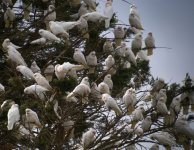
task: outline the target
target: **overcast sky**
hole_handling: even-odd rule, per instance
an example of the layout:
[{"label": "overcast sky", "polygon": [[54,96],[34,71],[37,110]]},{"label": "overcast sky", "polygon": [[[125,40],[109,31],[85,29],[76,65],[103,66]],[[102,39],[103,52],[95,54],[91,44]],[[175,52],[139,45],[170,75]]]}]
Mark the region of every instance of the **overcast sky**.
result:
[{"label": "overcast sky", "polygon": [[[181,82],[184,78],[186,73],[189,72],[192,78],[194,75],[194,58],[193,60],[194,54],[194,0],[148,0],[127,0],[127,1],[136,5],[140,14],[141,18],[142,24],[145,30],[143,36],[147,36],[147,32],[152,32],[156,42],[156,46],[164,46],[172,48],[171,50],[167,49],[156,49],[150,59],[151,72],[154,77],[163,77],[168,83],[171,79],[171,82]],[[130,8],[131,6],[121,0],[114,0],[113,3],[114,10],[120,20],[127,24],[129,24],[128,20]]]}]

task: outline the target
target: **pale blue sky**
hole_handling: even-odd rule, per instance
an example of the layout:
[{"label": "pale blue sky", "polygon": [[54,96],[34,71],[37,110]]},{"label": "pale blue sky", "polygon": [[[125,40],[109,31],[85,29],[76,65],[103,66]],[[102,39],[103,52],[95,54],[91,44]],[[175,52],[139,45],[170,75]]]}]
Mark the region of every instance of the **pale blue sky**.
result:
[{"label": "pale blue sky", "polygon": [[[156,77],[163,77],[168,83],[171,79],[171,82],[181,82],[184,78],[186,73],[189,72],[192,78],[194,75],[194,58],[193,60],[194,54],[194,36],[193,38],[194,32],[194,0],[164,0],[127,0],[127,1],[136,5],[140,14],[142,23],[145,30],[143,35],[144,37],[148,34],[146,33],[151,31],[156,41],[156,46],[162,46],[171,47],[171,50],[165,49],[156,49],[150,59],[151,73]],[[130,5],[126,3],[121,0],[114,0],[113,3],[114,10],[116,13],[119,19],[123,21],[124,23],[129,24],[128,21]],[[100,6],[101,7],[105,8],[104,6]]]}]

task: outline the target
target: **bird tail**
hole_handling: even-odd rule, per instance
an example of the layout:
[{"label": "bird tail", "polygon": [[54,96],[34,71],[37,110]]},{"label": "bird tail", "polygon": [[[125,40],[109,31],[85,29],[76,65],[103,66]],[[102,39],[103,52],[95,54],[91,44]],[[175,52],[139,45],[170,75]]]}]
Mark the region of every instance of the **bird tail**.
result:
[{"label": "bird tail", "polygon": [[106,19],[105,22],[105,28],[109,28],[110,24],[110,19]]},{"label": "bird tail", "polygon": [[13,128],[13,123],[8,122],[7,128],[9,129],[7,130],[12,130]]},{"label": "bird tail", "polygon": [[74,96],[74,93],[72,92],[68,94],[67,97],[68,98],[70,98]]},{"label": "bird tail", "polygon": [[147,49],[147,56],[149,56],[153,55],[153,48],[149,48],[151,49]]},{"label": "bird tail", "polygon": [[127,109],[128,113],[128,115],[132,115],[130,114],[134,111],[134,107],[130,105],[129,105]]}]

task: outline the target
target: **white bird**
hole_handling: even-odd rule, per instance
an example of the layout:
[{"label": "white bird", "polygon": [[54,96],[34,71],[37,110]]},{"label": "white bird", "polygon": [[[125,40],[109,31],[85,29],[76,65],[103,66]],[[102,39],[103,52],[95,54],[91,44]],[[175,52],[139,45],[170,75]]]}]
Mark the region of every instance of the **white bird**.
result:
[{"label": "white bird", "polygon": [[132,113],[132,120],[131,124],[132,122],[131,128],[134,128],[136,124],[140,121],[144,119],[143,115],[144,109],[141,105],[139,108],[135,109]]},{"label": "white bird", "polygon": [[103,47],[103,52],[106,53],[112,53],[114,50],[113,44],[112,44],[111,40],[107,39],[104,44]]},{"label": "white bird", "polygon": [[46,30],[42,29],[39,30],[39,34],[40,34],[42,38],[44,38],[49,41],[52,42],[57,41],[55,42],[60,42],[61,41],[60,38],[57,37],[52,33]]},{"label": "white bird", "polygon": [[102,83],[98,84],[98,91],[103,94],[106,93],[110,94],[110,90],[108,85],[104,82],[100,82]]},{"label": "white bird", "polygon": [[34,78],[34,74],[31,69],[26,66],[20,65],[16,67],[16,70],[20,72],[23,76],[30,80],[36,80]]},{"label": "white bird", "polygon": [[90,148],[89,147],[89,145],[93,143],[95,139],[95,137],[96,131],[92,128],[90,128],[87,132],[83,133],[81,142],[83,147],[84,147],[84,149]]},{"label": "white bird", "polygon": [[121,42],[121,45],[116,47],[115,51],[117,55],[122,56],[120,57],[125,57],[126,50],[127,46],[125,42]]},{"label": "white bird", "polygon": [[62,26],[62,28],[66,31],[68,31],[74,28],[80,24],[82,23],[78,20],[79,21],[72,21],[64,22],[66,21],[55,22],[58,24],[61,26]]},{"label": "white bird", "polygon": [[163,116],[167,116],[166,115],[170,114],[170,113],[167,108],[165,101],[165,100],[162,96],[158,101],[156,107],[158,115],[159,114]]},{"label": "white bird", "polygon": [[135,107],[135,105],[137,101],[135,90],[136,89],[131,88],[127,90],[123,96],[123,101],[125,105],[126,109],[127,107],[128,114],[130,114],[134,111]]},{"label": "white bird", "polygon": [[95,69],[95,68],[97,65],[97,61],[96,52],[95,51],[91,51],[89,54],[89,55],[86,56],[86,58],[87,66],[91,67],[89,69],[89,74],[92,73],[94,73]]},{"label": "white bird", "polygon": [[11,40],[7,38],[3,41],[2,46],[4,51],[7,51],[9,45],[10,46],[11,46],[15,48],[16,49],[22,48],[14,44],[10,41]]},{"label": "white bird", "polygon": [[138,35],[135,35],[134,39],[133,39],[131,44],[131,48],[135,56],[136,56],[139,51],[141,50],[142,46],[142,35],[140,34],[136,34]]},{"label": "white bird", "polygon": [[132,14],[136,16],[136,18],[137,16],[140,21],[140,16],[136,6],[134,4],[130,6],[130,14]]},{"label": "white bird", "polygon": [[111,55],[109,55],[105,60],[105,70],[109,70],[112,66],[113,68],[114,63],[115,65],[115,60],[113,56]]},{"label": "white bird", "polygon": [[112,91],[113,87],[113,82],[111,78],[111,76],[112,75],[108,74],[104,77],[104,80],[102,81],[108,85],[110,90]]},{"label": "white bird", "polygon": [[0,82],[0,92],[5,92],[5,88]]},{"label": "white bird", "polygon": [[46,94],[45,93],[49,90],[44,87],[39,85],[32,85],[30,86],[29,86],[24,89],[24,93],[27,94],[31,94],[35,96],[36,97],[40,98],[41,100],[45,100],[46,98]]},{"label": "white bird", "polygon": [[49,24],[50,29],[53,34],[55,35],[59,35],[65,38],[66,39],[70,38],[69,37],[69,34],[65,31],[62,25],[56,22],[52,21],[50,21]]},{"label": "white bird", "polygon": [[49,30],[50,30],[49,25],[49,21],[55,21],[56,19],[56,14],[55,7],[53,5],[49,5],[48,8],[48,9],[49,10],[45,11],[44,16],[47,16],[44,18],[44,22],[46,25],[46,29]]},{"label": "white bird", "polygon": [[137,29],[143,30],[143,28],[141,22],[137,16],[133,14],[130,14],[129,17],[129,22],[131,26],[136,28]]},{"label": "white bird", "polygon": [[14,22],[16,17],[14,11],[9,7],[8,7],[4,14],[4,16],[5,28],[13,28],[13,22]]},{"label": "white bird", "polygon": [[159,145],[157,144],[153,144],[149,150],[159,150]]},{"label": "white bird", "polygon": [[175,146],[176,144],[176,140],[172,135],[167,132],[160,131],[155,133],[154,133],[150,135],[150,138],[158,141],[160,144],[170,146]]},{"label": "white bird", "polygon": [[152,124],[151,116],[147,116],[142,122],[141,127],[145,133],[146,132],[149,131]]},{"label": "white bird", "polygon": [[154,95],[153,94],[160,91],[160,89],[164,88],[165,84],[165,83],[164,79],[160,78],[155,80],[151,90],[150,93],[150,94]]},{"label": "white bird", "polygon": [[47,41],[46,38],[42,37],[42,38],[37,39],[30,42],[30,44],[38,44],[42,45],[46,44]]},{"label": "white bird", "polygon": [[112,5],[112,1],[107,1],[105,5],[104,14],[104,15],[108,17],[109,18],[105,20],[105,28],[109,28],[110,24],[110,20],[112,19],[114,13]]},{"label": "white bird", "polygon": [[109,110],[111,109],[115,112],[117,116],[121,116],[122,115],[122,111],[121,110],[117,104],[115,99],[112,98],[109,94],[105,93],[106,94],[102,94],[102,99],[104,102],[106,106]]},{"label": "white bird", "polygon": [[69,94],[68,93],[67,98],[71,98],[72,97],[77,96],[81,98],[83,103],[86,103],[88,101],[88,97],[91,91],[89,82],[89,78],[88,77],[84,77],[86,78],[83,78],[80,84],[75,87],[73,91]]},{"label": "white bird", "polygon": [[94,22],[98,22],[99,21],[100,22],[104,20],[109,19],[108,17],[98,12],[94,11],[95,12],[90,12],[83,15],[81,16],[84,18],[88,21]]},{"label": "white bird", "polygon": [[11,100],[7,100],[3,101],[3,103],[1,105],[0,110],[1,112],[6,111],[11,108],[12,104],[15,104],[15,102]]},{"label": "white bird", "polygon": [[92,11],[88,10],[88,7],[86,3],[84,2],[83,2],[80,7],[78,11],[78,16],[76,17],[81,17],[81,16],[86,14],[87,13]]},{"label": "white bird", "polygon": [[133,63],[136,67],[137,65],[136,58],[132,50],[130,49],[132,48],[126,47],[125,50],[125,56],[129,62]]},{"label": "white bird", "polygon": [[77,28],[81,31],[81,35],[84,37],[82,38],[89,39],[89,35],[90,36],[88,32],[88,23],[86,19],[85,18],[84,19],[82,15],[79,19],[80,23],[77,27],[79,27]]},{"label": "white bird", "polygon": [[80,48],[75,48],[73,56],[73,58],[76,62],[80,63],[85,66],[87,66],[87,63],[85,57]]},{"label": "white bird", "polygon": [[102,97],[101,93],[100,92],[98,89],[97,84],[93,82],[92,84],[91,82],[91,88],[90,99],[91,99],[100,103],[101,104],[103,104]]},{"label": "white bird", "polygon": [[89,6],[89,10],[92,11],[96,11],[96,0],[82,0],[86,3],[85,4]]},{"label": "white bird", "polygon": [[22,65],[27,66],[27,65],[20,53],[13,47],[11,46],[7,46],[8,50],[7,48],[7,58],[13,62],[17,65]]},{"label": "white bird", "polygon": [[37,84],[42,86],[49,90],[52,90],[52,88],[49,83],[47,79],[39,73],[35,73],[34,76],[35,80],[37,83]]},{"label": "white bird", "polygon": [[14,125],[14,124],[20,120],[19,108],[18,104],[12,104],[11,108],[9,110],[7,115],[8,119],[8,125],[7,126],[8,130],[12,130]]},{"label": "white bird", "polygon": [[61,66],[60,64],[55,65],[55,74],[59,80],[64,79],[64,78],[66,75],[71,69],[81,70],[85,67],[82,65],[75,65],[68,62],[64,62]]},{"label": "white bird", "polygon": [[41,73],[41,71],[39,67],[36,62],[37,61],[33,61],[30,68],[31,69],[33,73]]},{"label": "white bird", "polygon": [[134,129],[134,133],[138,136],[143,136],[144,132],[144,130],[140,127],[139,126]]},{"label": "white bird", "polygon": [[165,104],[167,100],[166,89],[160,89],[160,90],[157,94],[156,92],[156,96],[157,102],[161,97],[162,99],[163,97]]},{"label": "white bird", "polygon": [[134,28],[136,27],[132,27],[128,30],[130,30],[130,33],[135,34],[142,34],[142,31],[138,29]]},{"label": "white bird", "polygon": [[124,37],[126,32],[121,26],[117,26],[114,30],[114,34],[115,38],[116,47],[121,45],[121,43]]},{"label": "white bird", "polygon": [[25,116],[26,114],[26,121],[32,124],[33,124],[39,128],[42,128],[42,126],[39,120],[38,116],[36,112],[28,108],[24,111],[26,112]]},{"label": "white bird", "polygon": [[55,69],[55,68],[52,64],[48,66],[47,66],[45,70],[44,69],[44,74],[46,78],[49,82],[52,81],[53,76]]},{"label": "white bird", "polygon": [[149,56],[153,54],[153,48],[155,48],[155,40],[153,36],[152,32],[149,32],[146,38],[145,39],[145,44],[147,51],[147,55]]},{"label": "white bird", "polygon": [[149,59],[146,53],[146,51],[142,50],[141,50],[137,53],[137,57],[141,59],[139,60],[148,61],[149,61]]}]

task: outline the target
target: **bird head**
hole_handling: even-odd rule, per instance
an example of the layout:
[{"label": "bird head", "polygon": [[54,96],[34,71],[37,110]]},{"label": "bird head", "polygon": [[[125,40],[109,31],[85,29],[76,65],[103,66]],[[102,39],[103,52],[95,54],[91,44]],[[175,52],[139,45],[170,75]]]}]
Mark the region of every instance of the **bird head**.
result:
[{"label": "bird head", "polygon": [[53,11],[55,8],[53,5],[49,5],[49,9],[48,7],[49,12]]},{"label": "bird head", "polygon": [[94,57],[96,56],[96,52],[95,51],[91,51],[93,52],[90,52],[90,55]]},{"label": "bird head", "polygon": [[41,74],[39,73],[34,73],[34,77],[36,78],[41,76]]},{"label": "bird head", "polygon": [[105,79],[111,79],[111,75],[109,74],[108,73],[105,77]]},{"label": "bird head", "polygon": [[3,41],[7,44],[5,45],[10,45],[10,39],[7,38]]},{"label": "bird head", "polygon": [[14,103],[13,103],[11,107],[11,108],[15,107],[19,107],[19,105]]},{"label": "bird head", "polygon": [[42,29],[40,29],[39,32],[40,35],[43,34],[44,30]]},{"label": "bird head", "polygon": [[20,71],[20,70],[22,66],[23,65],[20,65],[16,67],[16,70],[19,71]]},{"label": "bird head", "polygon": [[148,35],[151,36],[152,36],[152,32],[149,32]]},{"label": "bird head", "polygon": [[27,108],[25,110],[26,114],[29,114],[31,111],[31,109]]}]

